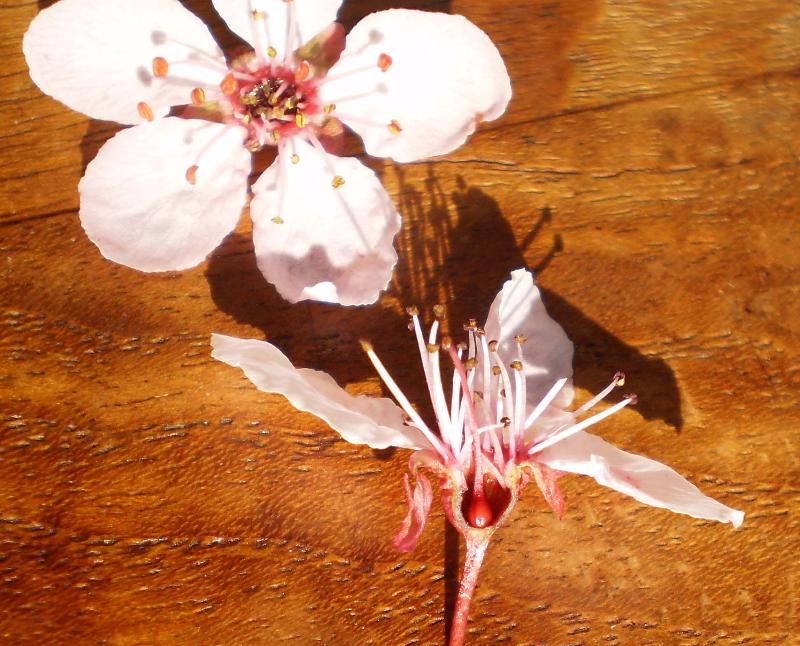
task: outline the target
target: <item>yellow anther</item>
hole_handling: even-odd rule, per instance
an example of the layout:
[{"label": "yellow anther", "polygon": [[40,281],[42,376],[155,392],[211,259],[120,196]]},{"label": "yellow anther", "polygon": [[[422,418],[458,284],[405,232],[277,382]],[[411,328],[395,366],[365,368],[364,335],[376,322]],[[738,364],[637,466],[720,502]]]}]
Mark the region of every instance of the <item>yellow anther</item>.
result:
[{"label": "yellow anther", "polygon": [[500,367],[495,365],[496,366],[492,366],[492,373],[493,375],[498,376],[500,375],[502,371],[501,371]]},{"label": "yellow anther", "polygon": [[274,130],[270,132],[270,137],[273,142],[276,143],[280,140],[281,135],[279,131],[275,130]]},{"label": "yellow anther", "polygon": [[368,353],[373,352],[373,345],[368,341],[363,339],[359,340],[363,350]]},{"label": "yellow anther", "polygon": [[323,109],[325,113],[329,114],[335,110],[336,109],[336,105],[335,103],[331,103],[327,105],[325,105]]},{"label": "yellow anther", "polygon": [[277,51],[274,47],[270,46],[267,49],[267,53],[270,58],[275,58],[277,55]]},{"label": "yellow anther", "polygon": [[271,221],[276,224],[283,224],[284,222],[283,218],[280,216],[276,216],[272,218],[271,217]]},{"label": "yellow anther", "polygon": [[389,132],[393,135],[397,135],[403,130],[397,120],[393,120],[387,125]]},{"label": "yellow anther", "polygon": [[427,343],[426,346],[427,351],[432,354],[438,353],[440,348],[439,344],[431,343]]},{"label": "yellow anther", "polygon": [[511,362],[510,367],[515,370],[520,371],[521,371],[523,367],[521,362],[519,360],[515,360]]},{"label": "yellow anther", "polygon": [[345,182],[344,178],[338,175],[336,175],[332,180],[331,184],[334,189],[338,189],[340,187],[345,184]]},{"label": "yellow anther", "polygon": [[474,369],[476,367],[477,363],[476,359],[473,356],[465,361],[465,368],[468,370]]},{"label": "yellow anther", "polygon": [[299,163],[300,160],[299,155],[295,154],[293,154],[290,159],[293,164],[295,164]]},{"label": "yellow anther", "polygon": [[445,310],[444,306],[440,304],[435,304],[433,307],[433,311],[436,318],[441,318],[444,316]]},{"label": "yellow anther", "polygon": [[441,340],[441,347],[446,350],[449,350],[452,344],[452,340],[451,337],[447,336],[443,336]]},{"label": "yellow anther", "polygon": [[251,15],[253,20],[261,20],[263,17],[263,13],[259,10],[255,9],[251,11]]},{"label": "yellow anther", "polygon": [[523,335],[518,335],[514,337],[516,342],[517,343],[521,345],[523,344],[527,341],[527,337]]},{"label": "yellow anther", "polygon": [[417,316],[419,315],[419,311],[417,307],[418,306],[410,306],[408,307],[407,307],[406,311],[409,316]]},{"label": "yellow anther", "polygon": [[305,124],[305,119],[304,115],[300,112],[297,112],[295,116],[295,121],[296,125],[300,128],[303,128]]}]

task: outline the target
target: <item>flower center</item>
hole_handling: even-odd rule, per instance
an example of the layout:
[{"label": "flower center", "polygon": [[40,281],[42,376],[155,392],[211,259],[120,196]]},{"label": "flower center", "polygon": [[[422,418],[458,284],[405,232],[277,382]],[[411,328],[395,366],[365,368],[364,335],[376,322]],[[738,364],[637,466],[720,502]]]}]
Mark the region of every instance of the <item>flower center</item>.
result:
[{"label": "flower center", "polygon": [[231,118],[248,129],[249,135],[245,145],[254,152],[270,145],[276,145],[280,138],[290,136],[310,125],[315,125],[323,111],[317,98],[318,79],[309,79],[310,72],[308,63],[302,61],[295,65],[260,62],[252,55],[246,55],[233,62],[230,72],[223,80],[220,86],[231,108]]}]

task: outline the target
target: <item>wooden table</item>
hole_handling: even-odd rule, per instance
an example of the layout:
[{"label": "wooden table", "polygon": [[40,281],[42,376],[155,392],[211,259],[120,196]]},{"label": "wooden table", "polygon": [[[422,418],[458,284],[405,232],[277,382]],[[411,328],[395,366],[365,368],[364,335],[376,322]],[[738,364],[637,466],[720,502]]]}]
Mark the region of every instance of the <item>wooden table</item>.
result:
[{"label": "wooden table", "polygon": [[[369,337],[415,400],[425,395],[402,307],[443,302],[453,331],[470,315],[480,319],[509,271],[524,265],[538,270],[547,306],[576,343],[576,381],[581,399],[598,390],[617,369],[624,370],[640,404],[605,422],[598,432],[620,446],[664,461],[725,503],[747,511],[740,531],[645,507],[579,476],[562,479],[569,509],[560,523],[531,486],[510,523],[496,535],[479,582],[471,623],[472,644],[800,644],[798,555],[800,378],[800,181],[800,5],[792,0],[558,0],[350,1],[342,18],[349,25],[374,8],[405,6],[463,13],[492,36],[507,61],[516,94],[506,115],[449,156],[405,167],[370,159],[404,214],[395,284],[375,307],[355,309],[283,302],[256,270],[247,217],[203,267],[175,274],[145,275],[105,261],[83,233],[77,217],[77,184],[85,166],[116,126],[88,120],[42,95],[29,79],[20,49],[21,35],[44,2],[6,0],[0,7],[2,30],[0,216],[0,621],[1,643],[118,644],[441,644],[457,581],[460,541],[436,508],[416,551],[400,556],[389,543],[405,511],[400,483],[408,454],[350,446],[314,417],[296,412],[280,397],[260,393],[234,369],[209,359],[209,332],[271,339],[301,365],[327,370],[352,392],[381,393],[381,387],[356,340]],[[211,16],[210,1],[187,2],[202,16]]]}]

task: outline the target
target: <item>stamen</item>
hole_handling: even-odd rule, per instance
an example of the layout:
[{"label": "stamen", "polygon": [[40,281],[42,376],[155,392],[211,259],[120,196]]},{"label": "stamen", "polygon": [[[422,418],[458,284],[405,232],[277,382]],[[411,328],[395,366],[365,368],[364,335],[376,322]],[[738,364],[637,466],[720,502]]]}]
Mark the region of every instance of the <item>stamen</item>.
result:
[{"label": "stamen", "polygon": [[474,476],[473,493],[476,499],[482,497],[483,493],[482,451],[480,447],[480,442],[477,433],[479,426],[477,419],[474,403],[469,389],[468,380],[463,364],[457,354],[455,349],[451,344],[449,351],[455,369],[459,375],[461,383],[463,398],[471,428],[474,468]]},{"label": "stamen", "polygon": [[198,169],[198,165],[191,165],[186,171],[185,177],[188,183],[195,186],[197,180],[196,175]]},{"label": "stamen", "polygon": [[621,401],[605,410],[559,432],[536,444],[529,449],[529,454],[533,454],[538,453],[545,449],[590,426],[595,424],[612,415],[628,405],[636,402],[639,399],[633,393]]},{"label": "stamen", "polygon": [[307,79],[310,75],[311,70],[309,65],[307,61],[302,61],[297,67],[295,71],[295,79],[298,81],[303,81]]},{"label": "stamen", "polygon": [[324,106],[323,110],[326,114],[330,114],[332,112],[336,109],[336,105],[335,103],[331,103],[329,104]]},{"label": "stamen", "polygon": [[197,106],[202,106],[205,102],[205,92],[202,88],[199,87],[192,89],[190,97],[192,105]]},{"label": "stamen", "polygon": [[295,164],[299,163],[300,159],[299,155],[295,154],[292,154],[291,158],[291,163],[294,164]]},{"label": "stamen", "polygon": [[448,453],[446,448],[425,423],[398,386],[375,353],[372,345],[366,341],[361,341],[362,346],[379,375],[383,381],[392,393],[400,406],[444,459],[446,463],[450,461],[451,456]]},{"label": "stamen", "polygon": [[344,178],[339,175],[337,175],[332,179],[331,184],[334,189],[340,188],[343,184],[344,186],[345,182]]},{"label": "stamen", "polygon": [[169,65],[166,59],[162,57],[155,57],[152,61],[152,70],[155,77],[161,78],[166,77],[169,71]]},{"label": "stamen", "polygon": [[137,111],[140,117],[148,121],[152,122],[154,119],[154,114],[150,106],[145,102],[139,102],[137,105]]},{"label": "stamen", "polygon": [[295,121],[296,125],[300,128],[304,127],[306,122],[304,116],[302,112],[298,111],[295,116]]},{"label": "stamen", "polygon": [[393,61],[391,56],[385,53],[381,53],[378,58],[377,64],[381,72],[386,72],[391,66]]},{"label": "stamen", "polygon": [[602,391],[574,411],[574,415],[578,415],[593,408],[596,404],[607,396],[616,387],[624,386],[625,382],[625,374],[621,372],[616,372],[610,384],[605,387]]},{"label": "stamen", "polygon": [[277,55],[277,51],[273,46],[269,46],[267,49],[267,53],[270,58],[275,58]]},{"label": "stamen", "polygon": [[234,94],[238,90],[238,85],[234,76],[230,71],[222,80],[219,85],[220,89],[225,95],[230,96]]},{"label": "stamen", "polygon": [[283,224],[284,222],[283,218],[280,216],[276,216],[272,218],[271,217],[271,221],[276,224]]},{"label": "stamen", "polygon": [[403,130],[397,120],[393,120],[387,125],[389,132],[393,135],[398,135]]}]

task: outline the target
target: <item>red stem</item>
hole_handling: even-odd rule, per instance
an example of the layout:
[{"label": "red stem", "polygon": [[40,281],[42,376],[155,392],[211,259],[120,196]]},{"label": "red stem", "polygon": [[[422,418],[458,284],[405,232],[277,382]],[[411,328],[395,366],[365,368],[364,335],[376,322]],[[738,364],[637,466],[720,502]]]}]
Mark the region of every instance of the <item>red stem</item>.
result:
[{"label": "red stem", "polygon": [[470,607],[482,562],[489,543],[488,539],[477,539],[466,537],[466,551],[463,574],[459,585],[459,589],[450,632],[449,646],[463,646],[466,632]]}]

